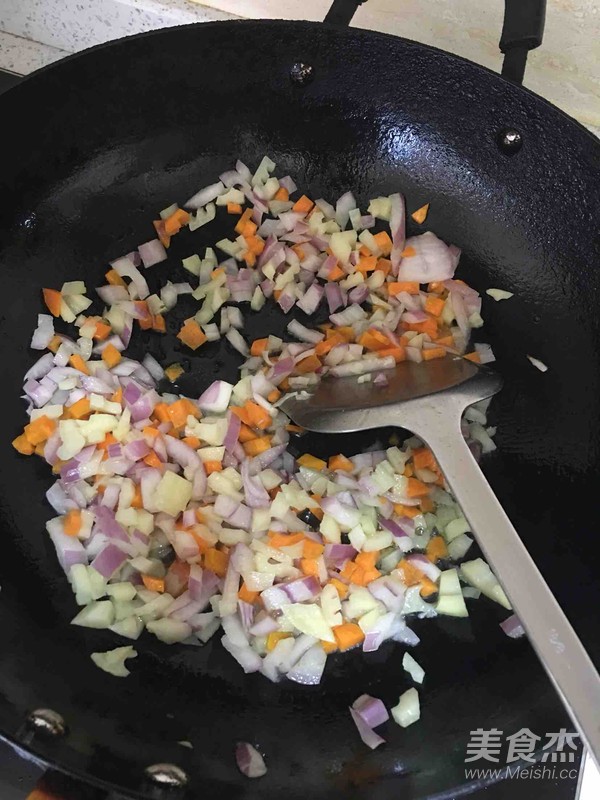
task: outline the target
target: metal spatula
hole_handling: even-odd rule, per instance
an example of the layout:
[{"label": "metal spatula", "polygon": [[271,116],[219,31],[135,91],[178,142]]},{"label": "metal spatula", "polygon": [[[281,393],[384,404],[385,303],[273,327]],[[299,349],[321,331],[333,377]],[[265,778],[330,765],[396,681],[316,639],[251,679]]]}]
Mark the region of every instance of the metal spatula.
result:
[{"label": "metal spatula", "polygon": [[298,425],[318,433],[347,433],[391,426],[404,428],[420,437],[431,449],[490,565],[499,579],[523,625],[533,646],[597,764],[600,757],[600,677],[581,643],[478,466],[461,433],[461,416],[468,406],[492,396],[501,389],[502,379],[495,372],[460,358],[445,358],[420,364],[405,362],[386,372],[388,386],[378,387],[370,383],[358,383],[356,378],[324,378],[308,399],[290,394],[281,404],[282,410]]}]

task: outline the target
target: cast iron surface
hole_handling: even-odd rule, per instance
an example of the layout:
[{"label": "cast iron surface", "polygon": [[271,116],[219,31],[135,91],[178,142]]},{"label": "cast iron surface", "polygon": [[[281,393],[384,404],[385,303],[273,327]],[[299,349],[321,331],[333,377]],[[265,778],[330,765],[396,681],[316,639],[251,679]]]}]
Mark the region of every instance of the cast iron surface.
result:
[{"label": "cast iron surface", "polygon": [[[348,722],[347,705],[365,690],[392,705],[410,684],[401,668],[402,647],[389,645],[367,656],[356,653],[331,659],[322,686],[314,689],[244,675],[215,640],[203,649],[169,648],[147,637],[140,640],[131,678],[119,681],[96,670],[88,653],[116,646],[114,636],[67,625],[76,608],[43,527],[50,512],[42,497],[50,482],[44,465],[17,456],[8,443],[23,424],[22,373],[34,358],[26,347],[41,305],[39,287],[79,277],[96,286],[109,261],[152,237],[156,211],[209,183],[239,157],[254,167],[266,152],[311,195],[334,198],[351,188],[363,206],[370,196],[402,190],[411,210],[432,202],[425,227],[464,248],[460,275],[479,289],[497,285],[517,293],[509,303],[484,300],[485,333],[493,343],[507,386],[494,404],[499,452],[484,465],[492,484],[598,664],[600,649],[595,617],[600,591],[596,578],[599,351],[599,146],[585,130],[540,99],[481,68],[430,48],[379,34],[302,23],[246,22],[201,25],[161,31],[96,49],[45,70],[2,96],[3,119],[11,119],[0,161],[0,266],[6,292],[1,309],[4,399],[0,469],[1,577],[0,726],[7,737],[20,738],[26,712],[41,705],[61,712],[70,727],[64,741],[33,741],[31,749],[77,774],[139,792],[145,765],[171,760],[190,772],[189,796],[245,798],[303,797],[412,798],[440,795],[464,782],[463,762],[470,729],[495,726],[510,734],[525,726],[541,735],[568,723],[525,641],[507,641],[496,625],[504,614],[486,602],[472,603],[470,620],[441,619],[414,625],[424,640],[416,655],[427,671],[421,722],[405,731],[390,723],[382,731],[390,744],[368,753]],[[218,374],[233,377],[239,360],[224,344],[182,354],[173,336],[178,321],[172,319],[167,337],[135,341],[134,352],[148,349],[166,362],[183,359],[194,373],[181,382],[181,391],[195,394]],[[218,226],[176,236],[168,264],[148,270],[151,280],[182,277],[179,259],[216,241]],[[268,758],[269,774],[255,783],[242,778],[233,765],[234,743],[241,739],[256,743]],[[306,439],[297,450],[358,452],[373,436]],[[283,315],[270,311],[247,320],[249,337],[283,329]],[[522,132],[523,148],[510,158],[497,148],[497,132],[508,126]],[[298,60],[314,66],[315,80],[302,88],[289,81],[289,67]],[[550,364],[544,376],[528,364],[525,351]],[[177,745],[179,739],[193,742],[193,751]]]}]

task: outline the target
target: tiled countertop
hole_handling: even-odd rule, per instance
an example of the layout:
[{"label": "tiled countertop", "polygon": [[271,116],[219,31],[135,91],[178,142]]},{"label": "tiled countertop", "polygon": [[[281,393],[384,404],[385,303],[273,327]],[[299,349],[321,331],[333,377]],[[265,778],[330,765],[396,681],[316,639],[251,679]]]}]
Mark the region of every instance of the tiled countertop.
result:
[{"label": "tiled countertop", "polygon": [[[154,28],[239,17],[322,20],[332,0],[164,0],[0,0],[0,30],[19,39],[0,38],[0,67],[25,73],[59,57],[63,52],[74,52],[102,42]],[[597,0],[552,0],[548,4],[544,44],[530,55],[526,78],[526,85],[590,127],[600,128],[600,4]],[[388,32],[433,45],[458,54],[498,71],[501,64],[498,42],[502,23],[502,0],[426,0],[367,0],[358,10],[353,21],[354,26]],[[41,43],[37,50],[20,39]]]}]

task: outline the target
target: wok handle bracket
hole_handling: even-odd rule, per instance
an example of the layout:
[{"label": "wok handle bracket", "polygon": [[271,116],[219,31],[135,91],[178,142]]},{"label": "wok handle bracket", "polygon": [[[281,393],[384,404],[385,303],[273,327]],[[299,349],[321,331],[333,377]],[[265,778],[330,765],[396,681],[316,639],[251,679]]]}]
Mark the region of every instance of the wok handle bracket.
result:
[{"label": "wok handle bracket", "polygon": [[341,26],[349,26],[352,19],[358,8],[366,0],[334,0],[324,20],[325,23]]},{"label": "wok handle bracket", "polygon": [[502,76],[515,83],[522,84],[529,51],[540,46],[542,42],[545,23],[546,7],[546,0],[505,0],[505,12],[502,32],[499,46],[501,51],[505,56],[502,69]]}]

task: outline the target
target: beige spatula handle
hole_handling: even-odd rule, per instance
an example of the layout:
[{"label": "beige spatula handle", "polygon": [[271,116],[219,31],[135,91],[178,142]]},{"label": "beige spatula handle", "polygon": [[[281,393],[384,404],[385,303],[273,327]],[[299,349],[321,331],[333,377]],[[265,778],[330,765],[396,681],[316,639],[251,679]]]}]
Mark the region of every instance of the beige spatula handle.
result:
[{"label": "beige spatula handle", "polygon": [[570,714],[584,742],[597,764],[600,758],[600,677],[582,644],[493,492],[460,432],[460,417],[465,405],[458,392],[453,396],[444,398],[442,406],[439,395],[421,399],[414,407],[414,419],[410,402],[403,405],[400,424],[414,432],[430,446],[446,479],[461,507],[490,566],[501,583],[526,631],[529,639]]}]

